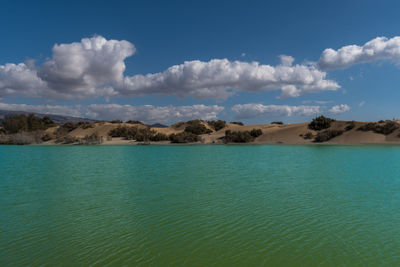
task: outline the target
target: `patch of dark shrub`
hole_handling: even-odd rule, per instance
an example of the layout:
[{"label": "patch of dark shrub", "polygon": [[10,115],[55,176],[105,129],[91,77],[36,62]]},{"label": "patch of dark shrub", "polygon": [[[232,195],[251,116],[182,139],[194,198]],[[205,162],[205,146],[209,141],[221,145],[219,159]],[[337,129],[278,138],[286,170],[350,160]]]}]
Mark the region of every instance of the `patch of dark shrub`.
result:
[{"label": "patch of dark shrub", "polygon": [[255,138],[256,138],[262,135],[262,130],[260,129],[253,129],[250,131],[250,135]]},{"label": "patch of dark shrub", "polygon": [[393,121],[385,121],[383,125],[379,123],[368,123],[362,126],[357,129],[359,131],[372,131],[379,134],[389,135],[390,134],[394,131],[399,128],[399,124]]},{"label": "patch of dark shrub", "polygon": [[131,124],[139,124],[143,125],[145,124],[140,121],[134,120],[129,120],[127,121],[126,122],[126,123]]},{"label": "patch of dark shrub", "polygon": [[276,124],[281,125],[285,124],[281,121],[274,121],[272,122],[270,123],[272,124]]},{"label": "patch of dark shrub", "polygon": [[197,142],[201,140],[199,136],[189,132],[184,132],[176,134],[172,134],[168,137],[172,144],[173,143],[193,143]]},{"label": "patch of dark shrub", "polygon": [[245,125],[241,122],[236,122],[234,121],[229,123],[239,125],[241,126],[243,126]]},{"label": "patch of dark shrub", "polygon": [[169,139],[169,137],[165,134],[161,133],[157,133],[155,134],[150,136],[149,140],[152,141],[156,141],[154,142],[161,141],[168,141]]},{"label": "patch of dark shrub", "polygon": [[212,131],[204,126],[201,122],[200,120],[195,120],[187,122],[189,124],[185,127],[184,132],[186,132],[191,133],[196,135],[207,134],[211,133]]},{"label": "patch of dark shrub", "polygon": [[314,142],[324,142],[328,141],[333,138],[341,135],[344,132],[341,130],[327,130],[317,133],[316,138],[315,136]]},{"label": "patch of dark shrub", "polygon": [[3,120],[2,124],[5,132],[9,134],[14,134],[20,132],[29,132],[47,129],[48,128],[54,125],[54,122],[50,119],[48,117],[40,118],[32,114],[27,116],[23,114],[22,115],[10,116],[6,116]]},{"label": "patch of dark shrub", "polygon": [[345,131],[349,131],[353,129],[355,126],[355,122],[353,121],[349,121],[351,122],[346,122],[347,126],[346,124]]},{"label": "patch of dark shrub", "polygon": [[311,132],[307,132],[307,133],[303,135],[303,138],[307,140],[308,140],[313,138],[313,134]]},{"label": "patch of dark shrub", "polygon": [[226,130],[225,132],[225,136],[223,139],[225,143],[246,143],[254,141],[254,137],[251,135],[249,131],[236,131]]},{"label": "patch of dark shrub", "polygon": [[211,127],[216,131],[218,131],[226,127],[226,121],[220,120],[216,120],[218,121],[209,121],[207,122],[210,127]]},{"label": "patch of dark shrub", "polygon": [[114,124],[117,123],[122,123],[122,121],[120,120],[113,120],[110,122]]},{"label": "patch of dark shrub", "polygon": [[308,126],[309,129],[318,131],[329,128],[331,126],[331,122],[335,121],[334,119],[323,117],[325,116],[320,116],[315,118],[314,118],[310,124]]},{"label": "patch of dark shrub", "polygon": [[151,137],[151,136],[155,135],[156,132],[150,129],[149,127],[141,128],[134,126],[130,127],[126,126],[117,126],[119,127],[113,129],[107,134],[112,137],[122,137],[128,140],[145,141],[149,141]]}]

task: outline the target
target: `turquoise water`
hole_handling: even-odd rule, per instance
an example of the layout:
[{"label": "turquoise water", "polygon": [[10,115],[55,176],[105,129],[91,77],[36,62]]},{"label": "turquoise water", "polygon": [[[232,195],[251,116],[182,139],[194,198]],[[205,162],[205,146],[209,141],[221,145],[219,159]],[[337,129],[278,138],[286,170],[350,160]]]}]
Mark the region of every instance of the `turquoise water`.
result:
[{"label": "turquoise water", "polygon": [[0,266],[48,265],[53,266],[122,266],[163,266],[167,265],[194,266],[389,266],[400,265],[400,147],[384,146],[318,146],[248,145],[205,146],[0,146]]}]

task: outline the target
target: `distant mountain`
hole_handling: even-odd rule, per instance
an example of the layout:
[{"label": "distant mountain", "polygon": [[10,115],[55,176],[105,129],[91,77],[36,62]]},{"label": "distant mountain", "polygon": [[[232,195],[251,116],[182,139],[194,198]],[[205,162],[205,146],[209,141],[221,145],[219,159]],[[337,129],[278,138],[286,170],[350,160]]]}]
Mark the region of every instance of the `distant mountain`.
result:
[{"label": "distant mountain", "polygon": [[150,127],[163,128],[168,128],[169,126],[158,123],[156,123],[149,126],[152,126]]},{"label": "distant mountain", "polygon": [[89,119],[76,117],[59,115],[49,114],[44,114],[32,112],[20,111],[16,111],[0,110],[0,125],[5,116],[12,116],[24,114],[26,115],[33,114],[37,116],[38,117],[42,118],[46,116],[50,118],[52,120],[57,124],[63,124],[67,122],[72,122],[74,123],[82,121],[89,122],[96,122],[96,120]]}]

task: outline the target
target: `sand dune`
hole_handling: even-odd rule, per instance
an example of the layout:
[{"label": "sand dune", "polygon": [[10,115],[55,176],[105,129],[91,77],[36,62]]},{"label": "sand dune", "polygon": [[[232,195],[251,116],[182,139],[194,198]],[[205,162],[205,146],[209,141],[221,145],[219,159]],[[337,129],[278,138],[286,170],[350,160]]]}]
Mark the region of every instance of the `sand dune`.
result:
[{"label": "sand dune", "polygon": [[[229,123],[222,129],[218,131],[213,130],[206,122],[201,123],[208,129],[212,130],[212,133],[201,135],[202,143],[207,144],[223,144],[223,139],[226,130],[237,131],[250,131],[253,129],[262,129],[262,135],[256,138],[252,143],[257,144],[315,144],[314,139],[305,139],[304,137],[307,133],[311,133],[313,137],[317,135],[319,131],[310,130],[308,127],[309,122],[283,125],[275,124],[246,125],[242,126],[237,124]],[[400,144],[400,127],[395,130],[391,133],[386,135],[373,132],[374,131],[361,131],[357,129],[369,122],[354,122],[354,128],[346,131],[345,129],[349,122],[341,121],[335,121],[330,125],[329,130],[340,130],[344,132],[340,135],[322,143],[327,144]],[[78,128],[67,134],[72,137],[81,138],[91,135],[95,133],[101,137],[104,145],[129,144],[138,144],[133,140],[125,140],[122,138],[111,138],[109,135],[110,130],[114,129],[120,126],[132,126],[141,128],[148,127],[140,124],[100,122],[92,123],[93,127],[85,129]],[[171,126],[167,128],[159,128],[153,127],[151,129],[158,133],[166,134],[167,135],[180,133],[184,131],[187,124],[183,123]],[[45,131],[53,138],[58,127],[51,127]],[[169,144],[168,140],[163,142],[151,142],[161,144]],[[54,139],[45,143],[50,144],[55,143]]]}]

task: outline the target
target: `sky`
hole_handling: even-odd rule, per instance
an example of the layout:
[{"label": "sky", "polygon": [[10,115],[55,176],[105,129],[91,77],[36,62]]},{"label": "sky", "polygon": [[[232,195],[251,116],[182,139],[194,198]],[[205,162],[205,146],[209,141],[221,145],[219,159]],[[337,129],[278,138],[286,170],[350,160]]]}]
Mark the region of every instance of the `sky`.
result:
[{"label": "sky", "polygon": [[373,1],[367,0],[337,1],[142,1],[12,1],[4,0],[0,12],[0,37],[0,110],[15,110],[76,116],[104,120],[140,120],[150,124],[158,122],[167,124],[190,119],[241,121],[249,124],[282,121],[286,123],[305,122],[316,116],[323,115],[342,120],[374,120],[400,118],[400,106],[398,102],[400,95],[400,29],[400,1]]}]

